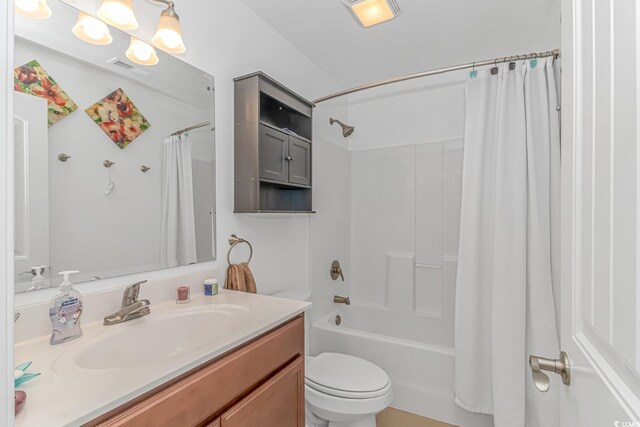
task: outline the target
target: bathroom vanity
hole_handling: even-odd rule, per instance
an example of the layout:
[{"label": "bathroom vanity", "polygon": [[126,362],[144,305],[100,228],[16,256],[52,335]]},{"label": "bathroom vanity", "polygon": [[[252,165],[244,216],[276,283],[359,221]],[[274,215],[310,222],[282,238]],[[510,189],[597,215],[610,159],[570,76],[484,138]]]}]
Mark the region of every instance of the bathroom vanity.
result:
[{"label": "bathroom vanity", "polygon": [[33,369],[42,372],[41,376],[21,387],[28,395],[27,405],[16,419],[16,426],[206,426],[255,426],[292,427],[304,425],[304,312],[311,304],[305,302],[223,290],[218,296],[195,295],[190,304],[180,305],[170,302],[152,305],[150,315],[113,326],[104,326],[100,321],[83,326],[84,335],[76,340],[56,346],[49,345],[47,336],[16,344],[16,360],[33,360]]},{"label": "bathroom vanity", "polygon": [[174,381],[160,387],[87,424],[91,426],[131,426],[142,425],[165,426],[257,426],[304,426],[304,321],[301,315],[293,320],[271,331],[254,341],[210,363],[200,367]]}]

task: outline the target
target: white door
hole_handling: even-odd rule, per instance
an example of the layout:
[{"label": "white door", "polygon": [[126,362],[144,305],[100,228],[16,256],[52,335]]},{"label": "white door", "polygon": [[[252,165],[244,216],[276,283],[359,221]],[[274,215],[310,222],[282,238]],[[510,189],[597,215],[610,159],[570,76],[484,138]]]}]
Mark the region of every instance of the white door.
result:
[{"label": "white door", "polygon": [[640,427],[640,242],[640,149],[638,145],[639,125],[639,79],[638,52],[639,4],[634,0],[563,0],[562,97],[562,287],[561,345],[571,359],[571,385],[561,387],[562,426]]},{"label": "white door", "polygon": [[48,147],[47,100],[15,91],[14,102],[15,183],[14,226],[15,291],[20,292],[31,288],[32,275],[28,272],[36,265],[46,265],[45,278],[49,278],[49,234]]}]

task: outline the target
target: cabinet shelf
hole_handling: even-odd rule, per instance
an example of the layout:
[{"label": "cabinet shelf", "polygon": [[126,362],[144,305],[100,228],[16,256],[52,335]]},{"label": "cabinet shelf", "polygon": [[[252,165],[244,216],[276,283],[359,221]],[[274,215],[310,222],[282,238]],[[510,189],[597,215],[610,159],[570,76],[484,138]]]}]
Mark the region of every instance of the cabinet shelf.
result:
[{"label": "cabinet shelf", "polygon": [[313,104],[285,87],[263,73],[259,72],[234,79],[235,85],[235,107],[234,164],[235,168],[234,193],[234,212],[271,213],[312,212],[312,116]]}]

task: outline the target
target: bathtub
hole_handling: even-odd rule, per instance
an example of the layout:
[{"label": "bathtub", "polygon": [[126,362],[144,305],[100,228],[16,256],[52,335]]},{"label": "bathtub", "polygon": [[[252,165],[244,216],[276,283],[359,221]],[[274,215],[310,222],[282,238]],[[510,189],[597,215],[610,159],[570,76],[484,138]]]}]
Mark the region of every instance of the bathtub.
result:
[{"label": "bathtub", "polygon": [[[492,417],[468,412],[455,405],[453,393],[454,371],[454,352],[452,348],[437,346],[420,341],[420,335],[413,333],[420,329],[413,322],[412,327],[398,327],[401,322],[391,320],[392,313],[389,309],[360,305],[350,305],[333,312],[322,318],[313,321],[311,328],[311,354],[318,354],[322,352],[335,352],[348,354],[366,359],[376,364],[385,370],[391,378],[394,391],[394,400],[391,406],[401,410],[460,426],[487,427],[493,426]],[[340,325],[336,324],[336,316],[339,316]]]}]

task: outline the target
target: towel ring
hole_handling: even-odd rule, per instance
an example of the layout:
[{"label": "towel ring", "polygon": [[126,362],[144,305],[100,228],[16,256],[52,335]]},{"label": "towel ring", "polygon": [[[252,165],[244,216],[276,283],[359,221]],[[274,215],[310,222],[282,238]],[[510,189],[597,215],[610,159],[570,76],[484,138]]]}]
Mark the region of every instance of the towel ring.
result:
[{"label": "towel ring", "polygon": [[248,260],[245,262],[250,263],[252,258],[253,252],[252,245],[246,240],[238,237],[234,234],[233,234],[229,237],[228,241],[231,246],[230,247],[227,254],[227,260],[229,265],[233,265],[232,264],[230,260],[230,255],[233,248],[237,245],[241,243],[245,243],[249,246],[250,252]]}]

